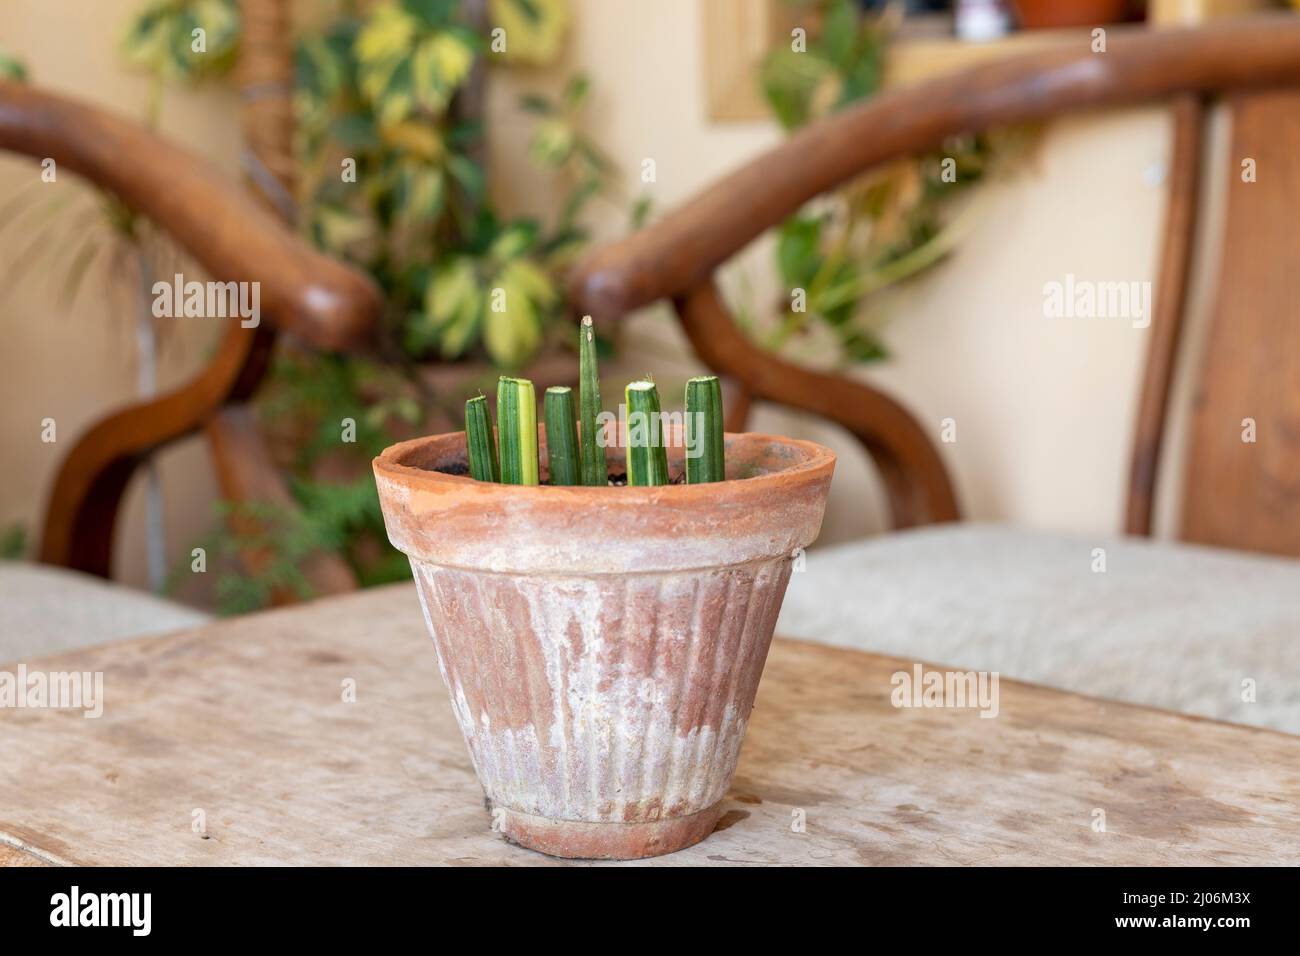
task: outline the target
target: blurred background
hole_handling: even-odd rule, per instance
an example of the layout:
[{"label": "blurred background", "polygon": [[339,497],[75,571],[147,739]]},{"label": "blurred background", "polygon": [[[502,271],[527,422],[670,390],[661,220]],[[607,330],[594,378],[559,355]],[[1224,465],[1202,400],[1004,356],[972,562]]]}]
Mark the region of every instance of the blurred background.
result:
[{"label": "blurred background", "polygon": [[[207,575],[175,575],[197,544],[228,558],[242,547],[227,525],[207,443],[197,436],[165,450],[132,483],[115,542],[115,578],[207,608],[240,611],[263,605],[315,549],[340,554],[365,585],[406,576],[405,559],[386,547],[366,462],[377,449],[407,434],[451,428],[466,391],[520,368],[545,385],[576,370],[563,294],[565,272],[591,243],[626,234],[828,111],[980,61],[1074,38],[1085,44],[1094,26],[1136,31],[1241,14],[1277,4],[1171,2],[860,5],[844,0],[503,0],[466,4],[297,2],[291,38],[297,51],[293,204],[301,231],[324,250],[367,268],[383,287],[390,309],[380,355],[327,357],[284,342],[256,404],[300,511],[269,516],[272,571],[252,578],[228,560]],[[1126,322],[1053,323],[1043,318],[1043,285],[1072,275],[1095,281],[1152,281],[1165,193],[1170,117],[1155,106],[1079,117],[954,143],[963,189],[936,191],[937,157],[921,157],[875,174],[760,240],[722,275],[723,293],[756,339],[800,363],[851,370],[898,397],[936,437],[952,418],[957,440],[940,444],[968,517],[1057,530],[1112,532],[1119,528],[1146,333]],[[58,462],[79,433],[108,410],[188,380],[208,361],[224,329],[203,321],[149,320],[140,298],[147,278],[185,270],[183,256],[85,184],[45,190],[30,161],[0,154],[1,447],[0,522],[7,557],[30,555]],[[247,175],[245,103],[233,78],[242,39],[240,4],[231,0],[8,0],[0,9],[0,66],[9,76],[97,104],[152,126],[238,179]],[[844,542],[885,529],[884,503],[868,461],[852,439],[812,420],[756,406],[748,427],[825,441],[842,454],[822,543]],[[699,369],[671,314],[661,305],[604,331],[610,381],[654,372],[668,395]],[[849,215],[870,224],[867,246],[819,288],[828,224]],[[520,308],[499,320],[484,311],[484,291],[503,284],[519,291]],[[205,56],[187,60],[170,40],[200,26],[208,39]],[[356,159],[361,190],[342,190],[332,174],[342,156]],[[1169,461],[1178,463],[1186,386],[1175,398]],[[1192,336],[1208,305],[1198,269],[1190,315]],[[393,50],[426,50],[424,66],[403,74]],[[810,287],[809,312],[792,313],[786,289]],[[1217,236],[1215,191],[1209,182],[1203,234]],[[337,423],[356,418],[359,441],[340,449]],[[1176,496],[1161,493],[1157,533],[1177,510]],[[39,441],[42,419],[57,420],[59,442]],[[506,51],[491,49],[493,27],[506,25]],[[810,57],[791,58],[802,30]],[[1211,142],[1227,148],[1216,120]]]}]

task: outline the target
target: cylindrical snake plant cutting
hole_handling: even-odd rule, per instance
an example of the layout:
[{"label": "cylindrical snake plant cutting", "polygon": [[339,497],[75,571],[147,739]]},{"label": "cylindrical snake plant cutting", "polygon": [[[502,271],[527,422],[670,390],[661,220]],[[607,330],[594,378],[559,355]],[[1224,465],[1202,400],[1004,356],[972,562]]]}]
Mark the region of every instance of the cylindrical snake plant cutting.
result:
[{"label": "cylindrical snake plant cutting", "polygon": [[554,386],[547,389],[544,396],[544,414],[549,472],[549,484],[569,486],[582,484],[581,453],[579,448],[576,412],[572,389],[566,386]]},{"label": "cylindrical snake plant cutting", "polygon": [[539,471],[535,392],[531,380],[502,376],[499,381],[497,406],[499,433],[501,482],[506,484],[527,485],[539,485]]},{"label": "cylindrical snake plant cutting", "polygon": [[478,481],[495,482],[500,481],[500,468],[491,415],[485,396],[480,395],[468,400],[465,407],[465,422],[469,469],[471,477]]},{"label": "cylindrical snake plant cutting", "polygon": [[591,316],[584,316],[580,328],[579,341],[580,363],[579,396],[579,422],[581,433],[581,452],[582,484],[589,486],[605,486],[608,482],[608,471],[605,446],[598,440],[601,405],[594,327]]},{"label": "cylindrical snake plant cutting", "polygon": [[649,380],[631,382],[624,391],[627,411],[627,480],[629,486],[645,486],[664,485],[669,483],[667,458],[662,427],[660,402],[656,386]]},{"label": "cylindrical snake plant cutting", "polygon": [[703,376],[689,379],[685,392],[686,474],[688,483],[705,483],[725,480],[723,417],[720,382],[717,376]]},{"label": "cylindrical snake plant cutting", "polygon": [[[580,326],[579,393],[576,408],[572,387],[550,386],[544,397],[544,424],[547,431],[548,485],[608,486],[608,465],[599,420],[602,414],[593,323],[587,315]],[[474,480],[525,485],[539,485],[537,413],[533,382],[503,375],[499,380],[497,400],[498,429],[494,440],[492,418],[484,395],[465,402],[465,431],[469,473]],[[656,386],[649,378],[630,383],[625,390],[627,483],[638,487],[670,484],[664,419]],[[686,480],[689,484],[725,481],[725,454],[721,386],[716,375],[689,379],[685,393]]]}]

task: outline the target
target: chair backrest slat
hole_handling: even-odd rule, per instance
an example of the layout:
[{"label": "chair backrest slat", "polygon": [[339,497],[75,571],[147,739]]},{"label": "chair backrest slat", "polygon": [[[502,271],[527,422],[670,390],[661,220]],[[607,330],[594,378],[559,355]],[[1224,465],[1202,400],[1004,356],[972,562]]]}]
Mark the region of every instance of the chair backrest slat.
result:
[{"label": "chair backrest slat", "polygon": [[1193,404],[1189,455],[1185,467],[1181,536],[1188,541],[1245,550],[1300,556],[1300,88],[1234,93],[1228,97],[1232,125],[1223,249],[1204,365],[1197,374]]},{"label": "chair backrest slat", "polygon": [[1135,429],[1124,531],[1129,534],[1144,535],[1151,534],[1156,482],[1160,464],[1173,377],[1182,335],[1197,225],[1206,109],[1203,99],[1196,92],[1177,95],[1172,104],[1173,128],[1169,167],[1169,193],[1165,214],[1155,301]]}]

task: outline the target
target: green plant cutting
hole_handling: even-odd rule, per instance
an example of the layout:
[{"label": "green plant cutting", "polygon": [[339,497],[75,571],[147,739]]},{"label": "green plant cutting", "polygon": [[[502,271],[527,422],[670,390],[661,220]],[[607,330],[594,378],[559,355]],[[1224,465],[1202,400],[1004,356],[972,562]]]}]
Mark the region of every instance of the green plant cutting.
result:
[{"label": "green plant cutting", "polygon": [[[576,404],[570,387],[552,387],[545,392],[543,409],[549,486],[603,486],[611,483],[607,464],[604,429],[598,426],[607,414],[602,408],[593,328],[590,317],[585,317],[579,331],[581,360],[579,394]],[[536,400],[532,381],[503,375],[499,382],[497,401],[499,425],[495,430],[485,396],[472,397],[465,403],[465,430],[469,473],[474,480],[522,485],[540,485]],[[656,384],[647,378],[629,383],[625,389],[627,465],[626,482],[630,487],[672,484],[667,455],[668,435]],[[726,479],[721,386],[716,375],[691,378],[685,389],[685,479],[688,484],[715,482]]]},{"label": "green plant cutting", "polygon": [[582,483],[582,451],[577,430],[577,418],[572,389],[566,386],[554,386],[547,389],[544,400],[544,414],[547,443],[549,480],[552,485],[578,485]]}]

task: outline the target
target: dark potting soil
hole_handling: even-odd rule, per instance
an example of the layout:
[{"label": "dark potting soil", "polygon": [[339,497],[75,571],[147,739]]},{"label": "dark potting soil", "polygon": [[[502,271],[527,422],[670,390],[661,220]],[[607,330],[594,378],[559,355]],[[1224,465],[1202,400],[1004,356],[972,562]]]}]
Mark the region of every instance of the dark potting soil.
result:
[{"label": "dark potting soil", "polygon": [[[612,487],[625,487],[628,483],[626,473],[610,474],[608,484]],[[668,485],[679,485],[686,484],[686,478],[685,474],[680,474],[670,479]]]}]

